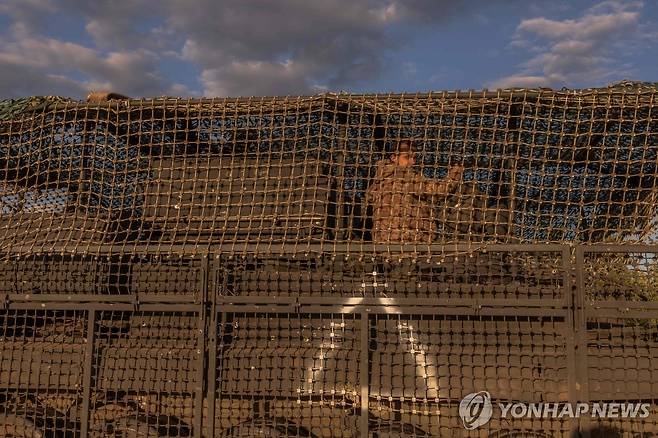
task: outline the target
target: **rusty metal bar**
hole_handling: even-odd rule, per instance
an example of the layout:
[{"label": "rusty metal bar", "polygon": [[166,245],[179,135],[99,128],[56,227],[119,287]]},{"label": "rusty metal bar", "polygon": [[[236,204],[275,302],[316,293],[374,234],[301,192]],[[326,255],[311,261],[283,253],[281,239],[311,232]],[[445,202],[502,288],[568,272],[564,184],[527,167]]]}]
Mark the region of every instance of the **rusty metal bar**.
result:
[{"label": "rusty metal bar", "polygon": [[[372,314],[398,314],[421,315],[469,315],[492,316],[510,316],[510,310],[505,308],[491,308],[474,306],[454,307],[430,306],[368,306],[358,305],[344,306],[340,305],[330,306],[297,306],[233,305],[223,305],[222,310],[229,312],[262,313],[301,313],[328,314],[332,313],[345,314],[356,314],[366,311]],[[520,308],[513,311],[514,316],[560,317],[567,314],[568,309],[546,309],[538,307],[535,308]]]},{"label": "rusty metal bar", "polygon": [[206,377],[207,381],[207,389],[206,394],[208,407],[207,412],[207,417],[204,423],[206,426],[206,436],[210,437],[215,435],[215,409],[217,385],[217,325],[218,321],[216,308],[213,306],[210,313],[210,325],[208,345],[208,365]]},{"label": "rusty metal bar", "polygon": [[[298,297],[277,297],[277,304],[318,305],[343,305],[396,306],[400,305],[407,306],[478,306],[503,307],[507,306],[522,307],[546,307],[559,308],[567,306],[563,298],[557,299],[506,299],[484,298],[386,298],[358,297],[311,297],[302,296]],[[270,298],[262,296],[222,296],[217,299],[218,304],[269,304]]]},{"label": "rusty metal bar", "polygon": [[[217,302],[225,311],[247,312],[286,313],[313,312],[317,309],[324,312],[334,311],[338,313],[354,313],[356,308],[367,308],[373,313],[399,313],[411,309],[425,313],[439,313],[453,309],[460,312],[475,313],[495,313],[506,312],[511,305],[523,314],[548,313],[561,314],[566,308],[562,300],[539,300],[455,299],[443,299],[431,300],[419,299],[417,303],[412,299],[388,299],[382,303],[377,299],[364,299],[348,297],[338,297],[333,302],[329,299],[277,299],[281,304],[267,304],[264,297],[225,297]],[[7,308],[16,309],[89,310],[87,309],[124,311],[135,310],[130,300],[113,303],[103,302],[49,302],[45,300],[31,301],[10,302]],[[186,312],[199,310],[199,305],[182,303],[152,304],[140,304],[140,311],[177,311]],[[633,309],[655,309],[653,305],[642,307],[641,303],[624,302],[624,308]],[[615,308],[612,304],[608,305],[596,303],[600,308]]]},{"label": "rusty metal bar", "polygon": [[658,252],[658,244],[636,244],[632,243],[626,244],[609,244],[597,244],[593,245],[583,244],[578,246],[584,254],[589,253],[627,253]]},{"label": "rusty metal bar", "polygon": [[607,318],[630,319],[658,319],[658,311],[654,310],[650,311],[643,311],[639,309],[632,310],[628,310],[624,308],[597,308],[590,304],[586,304],[586,312],[589,318]]},{"label": "rusty metal bar", "polygon": [[[125,312],[134,311],[135,307],[131,304],[87,303],[53,303],[41,302],[39,303],[27,302],[21,303],[10,303],[7,309],[22,310],[88,310]],[[199,305],[185,304],[144,304],[139,307],[139,311],[150,312],[198,312]]]},{"label": "rusty metal bar", "polygon": [[[369,306],[433,306],[444,307],[459,306],[482,307],[522,307],[561,308],[568,307],[570,303],[565,303],[564,298],[556,299],[506,299],[484,298],[385,298],[359,297],[311,297],[302,296],[298,297],[277,297],[277,304],[286,305],[337,305],[352,306],[356,305]],[[222,296],[217,299],[217,304],[271,304],[269,297],[257,296]]]},{"label": "rusty metal bar", "polygon": [[200,280],[200,288],[201,296],[199,297],[200,309],[198,316],[199,321],[197,350],[198,358],[198,368],[196,374],[195,408],[194,427],[194,437],[199,438],[203,437],[203,429],[204,407],[206,380],[206,363],[207,356],[206,345],[208,329],[207,324],[207,313],[209,277],[209,257],[205,254],[202,258],[202,274]]},{"label": "rusty metal bar", "polygon": [[370,381],[369,376],[370,372],[369,337],[369,325],[370,317],[368,311],[362,311],[360,315],[360,324],[361,328],[360,339],[360,383],[361,387],[360,396],[361,401],[360,412],[360,434],[362,438],[369,438],[369,389]]},{"label": "rusty metal bar", "polygon": [[89,310],[88,315],[86,333],[86,343],[82,381],[82,387],[83,391],[82,396],[82,404],[80,416],[81,418],[81,438],[87,438],[89,429],[89,422],[92,376],[94,352],[94,344],[95,322],[96,313],[95,310]]},{"label": "rusty metal bar", "polygon": [[207,313],[208,325],[207,358],[207,371],[204,375],[206,382],[206,390],[205,394],[207,401],[207,409],[204,423],[206,427],[206,436],[211,437],[215,435],[215,411],[217,380],[217,326],[218,322],[217,299],[220,295],[219,287],[223,282],[216,277],[219,275],[220,269],[217,262],[217,258],[210,255],[208,265],[209,272],[208,289],[207,293],[209,300]]},{"label": "rusty metal bar", "polygon": [[[110,295],[88,294],[57,294],[7,294],[8,300],[16,303],[23,302],[39,302],[58,303],[62,302],[79,303],[135,303],[135,295]],[[145,294],[139,293],[139,300],[140,306],[148,303],[191,304],[197,301],[195,298],[182,295],[167,295]]]},{"label": "rusty metal bar", "polygon": [[586,308],[591,311],[595,312],[601,310],[616,309],[621,313],[634,310],[641,310],[650,312],[654,312],[658,311],[658,302],[648,302],[644,301],[640,302],[636,301],[622,300],[614,301],[610,300],[602,301],[597,300],[595,301],[588,301]]},{"label": "rusty metal bar", "polygon": [[[577,334],[574,311],[574,297],[575,289],[574,266],[572,263],[572,256],[571,249],[565,247],[562,254],[562,263],[564,278],[564,299],[569,312],[567,312],[564,324],[564,335],[566,343],[567,363],[569,398],[569,402],[574,405],[581,400],[580,386],[577,374],[578,362],[577,355]],[[578,436],[580,425],[579,419],[569,418],[571,429],[571,436]]]},{"label": "rusty metal bar", "polygon": [[263,306],[255,305],[247,305],[243,306],[239,305],[221,305],[221,311],[231,313],[235,312],[258,313],[298,313],[299,307],[294,305],[282,306],[270,305],[272,306],[262,305]]},{"label": "rusty metal bar", "polygon": [[[537,252],[559,252],[564,244],[546,243],[497,244],[481,243],[462,243],[444,244],[436,243],[419,245],[409,244],[380,244],[365,242],[326,241],[321,243],[304,242],[300,243],[244,243],[240,242],[221,244],[169,244],[163,245],[141,244],[131,244],[122,250],[145,256],[151,254],[165,257],[182,258],[201,253],[226,254],[236,255],[258,253],[266,255],[318,254],[324,253],[374,255],[417,254],[420,259],[424,258],[428,254],[439,254],[444,253],[448,255],[452,252],[468,253],[500,251]],[[116,254],[117,248],[111,245],[100,245],[90,244],[80,248],[90,255],[107,255]],[[15,257],[21,254],[35,255],[32,247],[23,248],[17,245],[5,255]],[[76,253],[65,247],[53,247],[53,252]]]},{"label": "rusty metal bar", "polygon": [[[577,246],[575,250],[575,285],[574,294],[573,313],[575,344],[575,361],[576,365],[575,369],[577,394],[582,401],[589,401],[588,378],[588,369],[587,332],[587,316],[585,308],[585,299],[584,246]],[[579,432],[583,438],[589,438],[590,434],[590,419],[586,416],[581,416],[577,422],[579,426]]]}]

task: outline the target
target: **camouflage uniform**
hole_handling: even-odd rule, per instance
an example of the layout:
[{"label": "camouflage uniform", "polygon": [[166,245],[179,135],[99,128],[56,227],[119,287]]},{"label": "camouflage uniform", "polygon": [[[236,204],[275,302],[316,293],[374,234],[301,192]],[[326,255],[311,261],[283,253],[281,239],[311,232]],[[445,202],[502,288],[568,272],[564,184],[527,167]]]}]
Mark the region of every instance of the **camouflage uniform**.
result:
[{"label": "camouflage uniform", "polygon": [[510,238],[508,234],[509,211],[505,205],[488,206],[489,195],[479,189],[474,181],[461,183],[459,188],[448,196],[439,208],[435,209],[436,218],[440,228],[438,232],[441,241],[448,242],[461,241],[479,242],[493,240],[509,242]]},{"label": "camouflage uniform", "polygon": [[366,200],[373,208],[373,223],[372,238],[375,243],[431,243],[434,239],[436,228],[434,211],[431,204],[448,196],[457,183],[456,181],[437,181],[424,177],[414,171],[412,167],[403,167],[391,162],[381,161],[378,165],[375,177],[366,194]]}]

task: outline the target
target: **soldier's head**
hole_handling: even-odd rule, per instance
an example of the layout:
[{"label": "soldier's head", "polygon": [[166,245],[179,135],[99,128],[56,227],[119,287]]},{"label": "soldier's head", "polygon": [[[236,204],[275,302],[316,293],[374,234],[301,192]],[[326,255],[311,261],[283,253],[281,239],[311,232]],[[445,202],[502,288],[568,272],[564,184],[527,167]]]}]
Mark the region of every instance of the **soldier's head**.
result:
[{"label": "soldier's head", "polygon": [[400,140],[396,148],[393,152],[390,157],[391,161],[401,167],[409,167],[414,165],[415,153],[412,142],[406,139],[404,140]]}]

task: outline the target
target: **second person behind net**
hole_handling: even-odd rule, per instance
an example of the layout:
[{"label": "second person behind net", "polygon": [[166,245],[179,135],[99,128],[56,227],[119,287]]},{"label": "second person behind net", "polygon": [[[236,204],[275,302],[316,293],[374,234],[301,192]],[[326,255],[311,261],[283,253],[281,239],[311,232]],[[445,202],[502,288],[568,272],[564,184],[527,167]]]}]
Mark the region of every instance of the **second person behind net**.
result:
[{"label": "second person behind net", "polygon": [[366,193],[366,200],[372,207],[372,217],[373,221],[372,238],[375,243],[432,243],[437,229],[433,212],[435,204],[444,200],[457,186],[462,177],[464,168],[460,166],[454,166],[449,169],[446,177],[439,181],[425,177],[414,170],[415,152],[411,140],[401,140],[388,160],[379,161],[374,179]]}]

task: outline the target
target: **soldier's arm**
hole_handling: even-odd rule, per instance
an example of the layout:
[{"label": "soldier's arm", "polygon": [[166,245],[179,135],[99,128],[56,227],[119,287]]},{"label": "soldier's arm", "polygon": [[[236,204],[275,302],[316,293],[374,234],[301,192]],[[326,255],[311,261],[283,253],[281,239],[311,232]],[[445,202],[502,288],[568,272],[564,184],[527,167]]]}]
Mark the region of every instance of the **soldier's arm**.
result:
[{"label": "soldier's arm", "polygon": [[449,169],[447,176],[443,179],[439,181],[427,178],[418,173],[413,186],[413,192],[419,196],[446,197],[454,190],[462,178],[464,168],[461,166],[454,166]]}]

